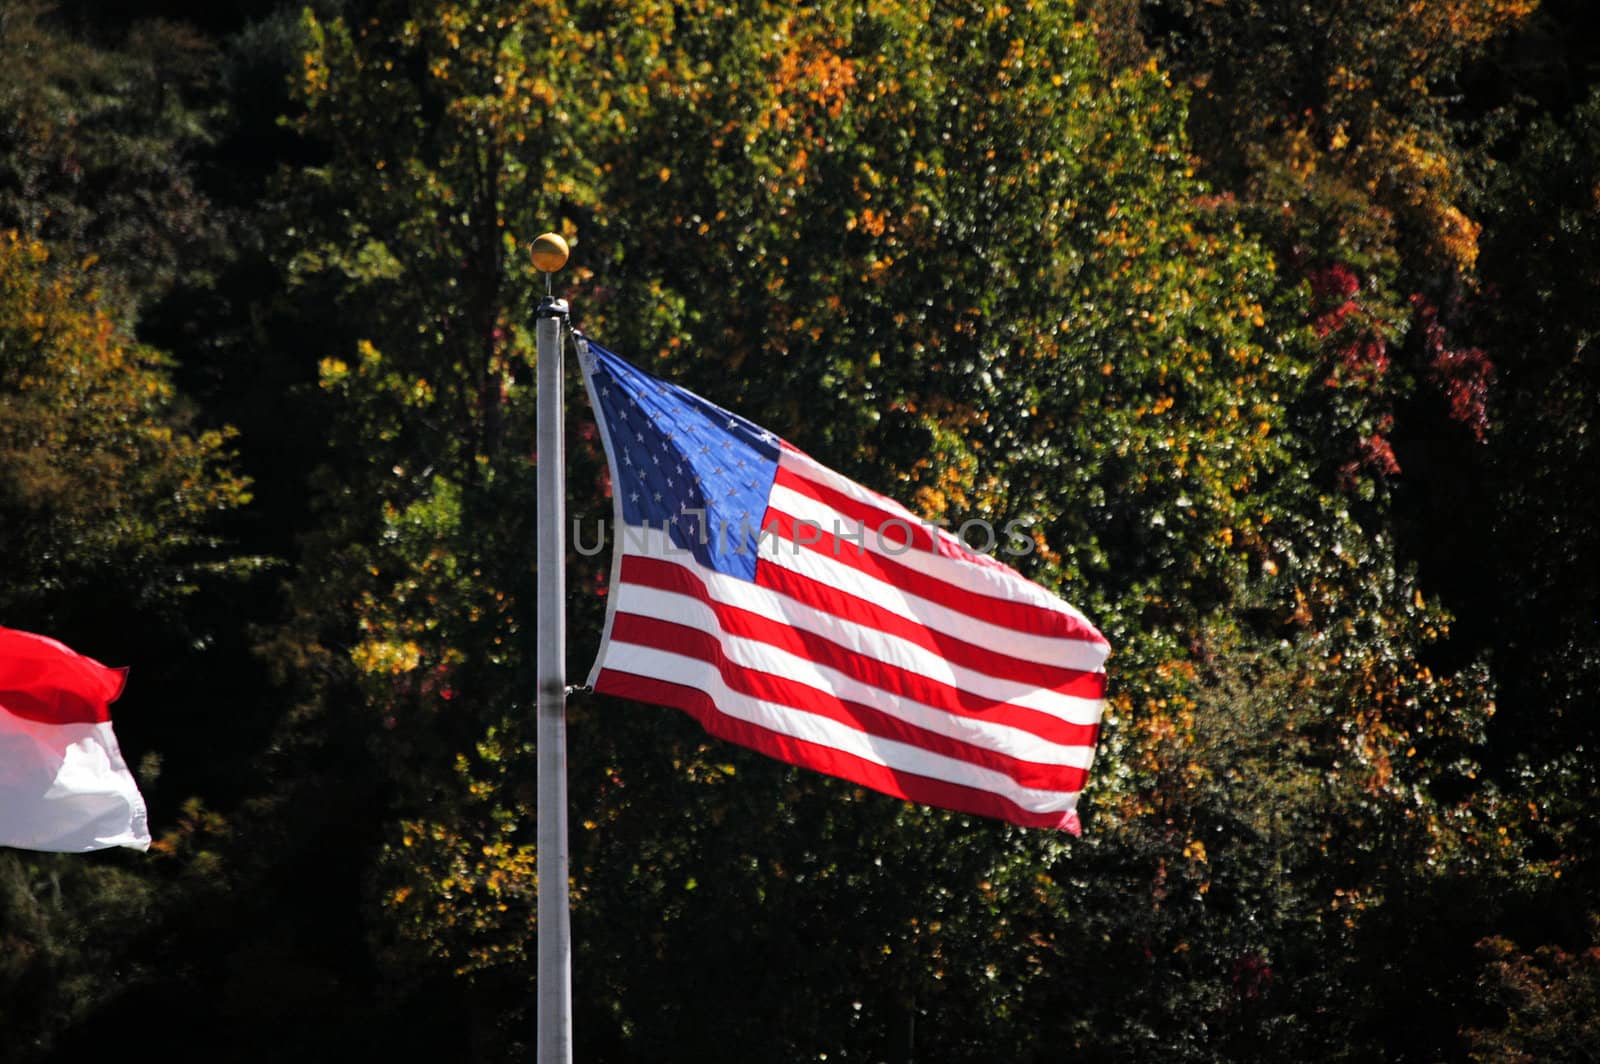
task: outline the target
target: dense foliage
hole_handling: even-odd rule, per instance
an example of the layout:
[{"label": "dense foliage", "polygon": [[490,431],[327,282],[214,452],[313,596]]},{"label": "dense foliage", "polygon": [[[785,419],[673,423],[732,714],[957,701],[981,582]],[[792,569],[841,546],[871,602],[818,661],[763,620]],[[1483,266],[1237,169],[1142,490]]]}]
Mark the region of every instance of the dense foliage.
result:
[{"label": "dense foliage", "polygon": [[[577,1055],[583,1060],[1586,1059],[1596,1054],[1593,694],[1600,679],[1594,553],[1595,285],[1600,279],[1600,70],[1574,4],[1509,0],[1309,6],[1284,0],[978,4],[631,0],[369,0],[240,8],[231,18],[155,2],[106,22],[84,4],[0,3],[0,512],[0,623],[53,632],[135,672],[118,728],[155,802],[152,855],[0,856],[0,1060],[43,1060],[113,1043],[134,1017],[155,1019],[149,1049],[179,1059],[225,1036],[239,1059],[526,1058],[533,1031],[533,309],[545,289],[526,248],[546,228],[570,238],[574,260],[554,281],[590,335],[742,413],[933,520],[1021,522],[1034,546],[1020,567],[1088,612],[1114,643],[1105,733],[1077,840],[900,803],[712,741],[675,713],[581,695],[570,706]],[[590,527],[610,506],[588,405],[574,381],[567,397],[570,511]],[[570,556],[569,673],[587,669],[604,607],[604,559]]]}]

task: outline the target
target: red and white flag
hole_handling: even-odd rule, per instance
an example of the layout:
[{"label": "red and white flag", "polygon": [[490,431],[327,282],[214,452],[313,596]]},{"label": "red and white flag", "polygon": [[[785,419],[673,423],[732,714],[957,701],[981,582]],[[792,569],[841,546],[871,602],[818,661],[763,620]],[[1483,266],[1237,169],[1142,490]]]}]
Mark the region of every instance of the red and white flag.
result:
[{"label": "red and white flag", "polygon": [[122,756],[110,722],[109,705],[122,693],[126,670],[109,668],[48,637],[0,627],[0,846],[59,852],[79,852],[121,846],[144,850],[150,845],[145,803]]},{"label": "red and white flag", "polygon": [[581,360],[609,461],[617,522],[605,636],[589,682],[595,690],[683,710],[716,736],[898,797],[1025,825],[1079,831],[1076,804],[1093,757],[1104,697],[1109,643],[1080,612],[1003,564],[817,462],[764,429],[642,370],[580,336]]}]

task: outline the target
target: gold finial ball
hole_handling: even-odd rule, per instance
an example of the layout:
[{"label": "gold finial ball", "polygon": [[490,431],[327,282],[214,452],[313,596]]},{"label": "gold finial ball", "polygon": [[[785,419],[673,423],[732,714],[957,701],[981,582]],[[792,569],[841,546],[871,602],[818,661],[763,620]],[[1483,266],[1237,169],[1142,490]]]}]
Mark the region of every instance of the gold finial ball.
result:
[{"label": "gold finial ball", "polygon": [[569,247],[565,239],[557,233],[549,232],[536,237],[531,247],[531,256],[534,266],[542,272],[551,273],[564,268],[569,256]]}]

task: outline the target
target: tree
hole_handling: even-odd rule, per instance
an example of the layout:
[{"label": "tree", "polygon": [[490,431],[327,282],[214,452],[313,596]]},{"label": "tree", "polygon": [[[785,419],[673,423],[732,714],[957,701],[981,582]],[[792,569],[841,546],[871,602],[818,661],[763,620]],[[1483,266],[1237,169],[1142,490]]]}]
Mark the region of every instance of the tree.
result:
[{"label": "tree", "polygon": [[1596,1007],[1600,1000],[1600,952],[1594,947],[1573,953],[1548,945],[1524,954],[1513,941],[1497,936],[1480,944],[1488,962],[1483,982],[1489,1006],[1487,1019],[1500,1019],[1497,1013],[1504,1012],[1504,1022],[1495,1027],[1482,1022],[1469,1032],[1473,1061],[1574,1061],[1592,1059],[1600,1045],[1600,1031],[1596,1027]]},{"label": "tree", "polygon": [[1487,250],[1485,279],[1495,296],[1482,312],[1484,326],[1500,356],[1486,484],[1489,546],[1504,563],[1485,583],[1485,610],[1493,619],[1504,705],[1495,736],[1500,767],[1508,779],[1539,780],[1529,788],[1546,844],[1542,854],[1566,869],[1576,892],[1592,881],[1590,807],[1600,781],[1582,750],[1597,738],[1589,693],[1600,678],[1600,634],[1594,629],[1592,604],[1600,590],[1589,561],[1600,541],[1600,506],[1588,488],[1586,471],[1592,466],[1600,377],[1593,346],[1598,322],[1590,296],[1600,258],[1600,208],[1593,194],[1600,175],[1600,141],[1593,132],[1600,115],[1600,93],[1593,92],[1567,116],[1540,118],[1504,149],[1508,157],[1484,191]]},{"label": "tree", "polygon": [[[186,626],[172,618],[177,605],[219,572],[245,570],[250,563],[223,550],[215,531],[217,517],[248,502],[247,483],[232,469],[227,430],[194,430],[173,388],[167,356],[132,340],[75,263],[53,263],[46,246],[12,232],[0,234],[0,563],[0,610],[9,625],[53,633],[104,656],[158,645]],[[0,1019],[7,1031],[5,1059],[26,1059],[70,1025],[150,976],[132,946],[175,896],[157,894],[158,875],[117,863],[9,853],[0,856],[0,936],[10,944],[0,974]],[[122,728],[125,749],[136,759],[163,730],[159,722],[147,730]],[[154,780],[158,757],[140,765],[147,786]]]},{"label": "tree", "polygon": [[0,10],[0,103],[9,119],[0,137],[0,226],[63,250],[70,261],[82,261],[103,294],[104,308],[130,325],[137,312],[181,281],[199,279],[225,255],[222,219],[200,187],[196,157],[210,144],[216,122],[215,45],[183,24],[150,20],[135,25],[115,49],[103,48],[59,29],[49,4],[23,0]]},{"label": "tree", "polygon": [[[1416,658],[1446,623],[1403,568],[1388,533],[1382,420],[1394,398],[1370,351],[1388,333],[1387,304],[1363,305],[1331,259],[1314,285],[1245,232],[1249,213],[1195,177],[1182,100],[1156,63],[1112,73],[1072,13],[1038,6],[959,11],[914,4],[678,10],[665,5],[547,8],[487,1],[309,19],[301,129],[330,153],[304,183],[299,276],[334,289],[364,338],[322,364],[338,425],[323,486],[325,532],[299,583],[300,619],[328,676],[315,712],[380,771],[387,827],[371,876],[373,937],[394,973],[472,987],[478,1038],[505,1048],[526,1037],[532,906],[529,316],[539,289],[519,254],[532,233],[561,227],[576,246],[566,289],[586,330],[938,519],[1024,520],[1037,547],[1027,569],[1086,608],[1118,646],[1115,693],[1086,843],[1071,843],[899,804],[709,743],[687,723],[601,700],[573,708],[576,892],[583,1029],[601,1057],[667,1045],[684,1058],[709,1051],[684,1032],[716,1031],[720,1050],[753,1057],[903,1052],[936,1042],[948,1059],[1043,1058],[1067,1047],[1132,1058],[1156,1044],[1194,1060],[1266,1056],[1262,1025],[1304,1029],[1305,1045],[1371,1052],[1384,1035],[1320,1004],[1339,994],[1373,1007],[1407,974],[1385,967],[1381,938],[1407,926],[1402,898],[1502,867],[1491,794],[1471,783],[1489,701],[1480,667],[1432,671]],[[572,672],[586,665],[604,574],[573,558]],[[599,513],[598,448],[574,412],[573,512]],[[1416,1028],[1419,1053],[1452,1045],[1451,972],[1424,980],[1438,1007]],[[1087,959],[1106,978],[1063,1010],[1057,979]],[[718,1005],[729,996],[750,1004],[748,1023]],[[1336,814],[1362,825],[1349,835],[1324,826]]]},{"label": "tree", "polygon": [[167,357],[128,338],[77,267],[52,265],[46,246],[13,233],[0,235],[0,486],[0,552],[7,560],[8,580],[0,592],[0,604],[11,616],[46,621],[67,618],[66,595],[117,586],[123,595],[145,603],[165,602],[193,588],[197,574],[220,558],[210,551],[219,544],[207,525],[215,516],[248,501],[247,484],[229,468],[227,429],[192,431],[170,381]]}]

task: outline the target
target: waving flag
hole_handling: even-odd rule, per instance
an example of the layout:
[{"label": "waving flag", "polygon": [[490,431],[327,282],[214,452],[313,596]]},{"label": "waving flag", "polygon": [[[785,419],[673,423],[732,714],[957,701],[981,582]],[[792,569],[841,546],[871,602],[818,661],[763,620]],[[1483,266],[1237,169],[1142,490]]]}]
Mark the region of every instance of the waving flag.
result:
[{"label": "waving flag", "polygon": [[0,627],[0,846],[62,852],[77,852],[120,846],[144,850],[150,845],[145,804],[123,759],[110,723],[109,706],[123,691],[125,670],[109,668],[48,637]]},{"label": "waving flag", "polygon": [[689,392],[645,373],[594,342],[579,337],[580,358],[610,464],[617,524],[605,636],[589,682],[595,690],[683,710],[719,738],[901,798],[1021,824],[1079,831],[1076,804],[1091,762],[1103,703],[1108,642],[1078,610],[897,504],[824,467],[766,430]]}]

